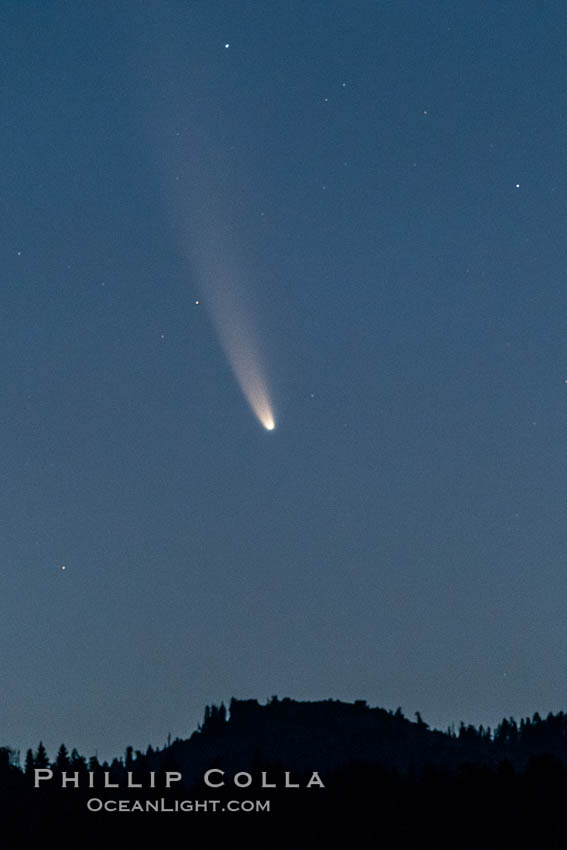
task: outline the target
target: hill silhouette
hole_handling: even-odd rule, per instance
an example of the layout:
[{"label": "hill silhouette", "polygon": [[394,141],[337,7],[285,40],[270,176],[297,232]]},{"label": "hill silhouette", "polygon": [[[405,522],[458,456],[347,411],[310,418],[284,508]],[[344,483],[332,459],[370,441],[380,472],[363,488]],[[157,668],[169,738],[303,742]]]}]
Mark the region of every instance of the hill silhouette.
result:
[{"label": "hill silhouette", "polygon": [[[18,755],[6,747],[0,749],[0,780],[1,796],[0,847],[15,850],[38,846],[49,837],[58,839],[58,846],[163,847],[192,843],[201,847],[312,847],[380,846],[454,848],[548,848],[565,846],[561,811],[567,797],[567,715],[561,713],[516,720],[504,719],[494,730],[465,726],[444,732],[430,729],[418,713],[412,722],[401,712],[369,707],[362,699],[351,704],[332,699],[309,703],[274,697],[262,706],[255,700],[232,700],[227,710],[224,705],[206,707],[202,724],[188,739],[176,739],[163,748],[136,752],[129,746],[122,757],[100,764],[62,746],[51,762],[42,744],[27,753],[22,767]],[[354,837],[374,834],[374,843]],[[264,809],[243,809],[259,801]],[[177,809],[184,800],[190,809]],[[229,802],[238,808],[229,813]]]}]

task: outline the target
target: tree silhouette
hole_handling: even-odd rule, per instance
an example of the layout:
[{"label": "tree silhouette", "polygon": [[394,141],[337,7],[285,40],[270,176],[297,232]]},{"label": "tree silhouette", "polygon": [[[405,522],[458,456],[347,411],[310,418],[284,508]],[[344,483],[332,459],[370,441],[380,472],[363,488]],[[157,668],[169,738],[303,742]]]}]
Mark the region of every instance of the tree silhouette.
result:
[{"label": "tree silhouette", "polygon": [[49,765],[49,759],[45,748],[42,741],[40,741],[35,756],[34,763],[35,767],[40,768],[47,768]]},{"label": "tree silhouette", "polygon": [[62,743],[58,750],[56,758],[54,763],[54,767],[60,772],[67,771],[70,765],[69,753],[66,746]]},{"label": "tree silhouette", "polygon": [[24,772],[27,779],[33,778],[34,774],[34,764],[35,766],[34,756],[31,748],[29,748],[26,753],[25,765]]}]

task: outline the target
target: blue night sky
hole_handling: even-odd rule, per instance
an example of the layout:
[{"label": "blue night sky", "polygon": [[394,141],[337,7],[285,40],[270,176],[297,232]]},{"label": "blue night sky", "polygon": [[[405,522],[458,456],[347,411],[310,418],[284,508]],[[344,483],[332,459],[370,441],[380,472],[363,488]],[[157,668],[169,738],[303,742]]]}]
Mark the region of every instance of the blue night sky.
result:
[{"label": "blue night sky", "polygon": [[[563,2],[254,0],[87,2],[2,3],[2,116],[1,460],[0,743],[24,749],[43,739],[51,753],[61,743],[106,756],[191,734],[206,704],[236,697],[361,698],[443,727],[461,720],[477,724],[567,708],[567,507],[566,66],[567,16]],[[226,349],[242,344],[264,379],[277,428],[265,431],[244,397]]]}]

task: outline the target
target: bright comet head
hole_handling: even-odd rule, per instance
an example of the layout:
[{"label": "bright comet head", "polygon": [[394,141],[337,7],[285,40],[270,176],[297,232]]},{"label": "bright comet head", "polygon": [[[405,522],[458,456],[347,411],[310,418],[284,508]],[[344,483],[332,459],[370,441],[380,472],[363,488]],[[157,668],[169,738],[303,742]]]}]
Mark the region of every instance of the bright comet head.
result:
[{"label": "bright comet head", "polygon": [[267,431],[273,431],[275,428],[275,420],[271,405],[266,392],[265,387],[261,385],[251,386],[244,381],[239,380],[245,396],[247,399],[251,408],[262,425]]}]

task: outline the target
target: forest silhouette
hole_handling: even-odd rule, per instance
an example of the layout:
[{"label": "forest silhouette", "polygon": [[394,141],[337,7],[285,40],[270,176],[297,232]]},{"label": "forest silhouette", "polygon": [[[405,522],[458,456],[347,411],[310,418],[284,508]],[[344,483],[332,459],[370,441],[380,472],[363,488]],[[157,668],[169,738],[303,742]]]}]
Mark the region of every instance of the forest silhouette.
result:
[{"label": "forest silhouette", "polygon": [[[100,763],[62,745],[51,760],[42,743],[22,756],[7,746],[0,748],[1,829],[0,847],[9,850],[38,846],[53,839],[59,847],[269,847],[322,847],[479,848],[558,848],[566,845],[562,814],[567,798],[567,714],[562,712],[517,720],[506,718],[494,729],[464,725],[445,732],[429,728],[418,712],[413,722],[401,712],[369,707],[363,700],[347,703],[335,700],[303,702],[273,697],[263,706],[255,700],[232,700],[229,706],[206,706],[201,726],[187,739],[175,739],[162,748],[148,747],[145,753],[128,746],[122,756]],[[227,811],[228,801],[269,801],[269,811]],[[127,808],[135,801],[149,801],[164,808],[136,811]],[[206,787],[202,777],[210,769],[222,787]],[[124,800],[125,811],[104,811],[105,802]],[[240,773],[251,776],[249,787],[235,786],[233,776]],[[177,800],[192,800],[192,811],[173,811]],[[315,770],[325,787],[305,787]],[[166,773],[182,778],[165,787]],[[217,800],[216,811],[206,810],[205,801]],[[276,788],[262,788],[262,772],[266,781]]]}]

